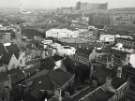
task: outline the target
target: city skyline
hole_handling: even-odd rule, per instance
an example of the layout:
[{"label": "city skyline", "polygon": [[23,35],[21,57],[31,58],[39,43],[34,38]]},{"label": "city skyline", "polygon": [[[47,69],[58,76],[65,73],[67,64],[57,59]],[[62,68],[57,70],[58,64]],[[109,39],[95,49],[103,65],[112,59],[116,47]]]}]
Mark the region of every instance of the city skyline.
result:
[{"label": "city skyline", "polygon": [[82,2],[97,3],[103,3],[107,2],[108,4],[108,8],[118,8],[131,7],[135,7],[135,0],[0,0],[0,7],[13,8],[40,8],[51,9],[63,7],[73,7],[77,4],[75,3],[79,1]]}]

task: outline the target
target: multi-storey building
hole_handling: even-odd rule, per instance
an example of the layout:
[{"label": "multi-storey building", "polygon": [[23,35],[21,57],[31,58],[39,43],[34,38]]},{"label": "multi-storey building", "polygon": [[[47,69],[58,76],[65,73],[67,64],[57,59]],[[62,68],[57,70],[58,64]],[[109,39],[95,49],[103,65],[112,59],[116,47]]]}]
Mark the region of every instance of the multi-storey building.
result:
[{"label": "multi-storey building", "polygon": [[14,37],[15,39],[15,33],[10,30],[0,30],[0,41],[3,42],[10,42]]},{"label": "multi-storey building", "polygon": [[89,15],[89,23],[90,25],[94,25],[100,28],[102,28],[106,25],[110,25],[110,17],[108,13],[106,12],[94,12],[90,14]]},{"label": "multi-storey building", "polygon": [[134,39],[129,39],[121,38],[117,38],[116,41],[117,43],[121,43],[125,46],[123,47],[130,48],[135,48],[135,43]]},{"label": "multi-storey building", "polygon": [[109,24],[114,25],[135,25],[135,13],[134,8],[129,8],[131,9],[127,8],[128,9],[124,8],[122,9],[117,9],[109,10],[110,17],[110,21],[111,23]]},{"label": "multi-storey building", "polygon": [[100,4],[96,3],[91,3],[83,2],[85,3],[81,2],[78,2],[76,5],[76,9],[79,10],[101,10],[99,9],[106,10],[108,7],[108,3],[98,3]]},{"label": "multi-storey building", "polygon": [[1,27],[0,28],[0,42],[4,43],[14,41],[12,40],[16,40],[20,41],[21,37],[21,30],[19,26],[3,26]]},{"label": "multi-storey building", "polygon": [[91,25],[100,26],[98,25],[102,26],[100,25],[104,26],[106,25],[113,26],[117,26],[117,27],[113,29],[118,30],[123,30],[132,31],[134,29],[135,23],[135,13],[134,8],[125,8],[121,9],[117,9],[103,10],[99,9],[98,11],[96,10],[97,11],[93,10],[86,13],[89,15],[89,24]]}]

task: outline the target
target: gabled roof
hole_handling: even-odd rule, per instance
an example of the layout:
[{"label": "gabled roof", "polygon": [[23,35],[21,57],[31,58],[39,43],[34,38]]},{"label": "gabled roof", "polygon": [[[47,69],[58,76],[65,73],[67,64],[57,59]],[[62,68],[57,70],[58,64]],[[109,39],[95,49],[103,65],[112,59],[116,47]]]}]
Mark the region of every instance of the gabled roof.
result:
[{"label": "gabled roof", "polygon": [[64,70],[58,69],[54,71],[52,71],[49,75],[50,79],[54,81],[59,87],[63,86],[71,77],[72,75],[70,73],[66,72],[62,71]]},{"label": "gabled roof", "polygon": [[0,44],[0,53],[1,59],[0,60],[0,64],[8,64],[13,54],[14,54],[17,59],[19,56],[19,49],[17,45],[15,44],[14,43],[9,46],[4,46],[1,42]]},{"label": "gabled roof", "polygon": [[62,85],[63,85],[70,79],[72,75],[69,73],[62,71],[64,70],[59,69],[58,70],[52,71],[48,74],[46,75],[41,76],[35,79],[34,78],[34,82],[32,86],[32,91],[31,92],[33,96],[38,97],[38,95],[40,91],[40,90],[44,89],[42,90],[51,90],[51,91],[57,88],[62,87]]}]

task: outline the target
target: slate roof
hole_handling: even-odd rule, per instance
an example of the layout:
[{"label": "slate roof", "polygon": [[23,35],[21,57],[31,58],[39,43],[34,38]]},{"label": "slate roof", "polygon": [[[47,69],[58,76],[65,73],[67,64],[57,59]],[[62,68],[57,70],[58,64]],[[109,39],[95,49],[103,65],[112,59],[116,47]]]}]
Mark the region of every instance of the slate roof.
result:
[{"label": "slate roof", "polygon": [[11,74],[12,84],[16,84],[20,82],[25,79],[25,77],[22,71],[18,69],[14,69],[10,71],[9,72],[10,76]]},{"label": "slate roof", "polygon": [[54,61],[55,62],[56,61],[52,58],[54,57],[49,57],[45,59],[43,59],[41,60],[41,64],[40,69],[44,69],[53,70],[53,69],[55,65]]},{"label": "slate roof", "polygon": [[62,71],[64,70],[59,69],[58,70],[52,71],[51,72],[47,74],[34,79],[33,81],[34,81],[33,85],[32,86],[32,92],[31,90],[32,95],[36,97],[36,99],[39,95],[39,93],[41,89],[46,90],[50,90],[51,91],[62,86],[63,85],[70,79],[72,75],[69,73]]},{"label": "slate roof", "polygon": [[0,75],[0,82],[4,82],[4,81],[8,80],[8,76],[7,73],[1,72]]},{"label": "slate roof", "polygon": [[0,75],[0,82],[3,82],[8,80],[9,79],[8,74],[12,75],[11,76],[12,82],[12,84],[15,84],[23,80],[24,80],[25,76],[24,78],[24,75],[21,70],[17,69],[15,69],[8,72],[9,73],[5,72],[1,72]]}]

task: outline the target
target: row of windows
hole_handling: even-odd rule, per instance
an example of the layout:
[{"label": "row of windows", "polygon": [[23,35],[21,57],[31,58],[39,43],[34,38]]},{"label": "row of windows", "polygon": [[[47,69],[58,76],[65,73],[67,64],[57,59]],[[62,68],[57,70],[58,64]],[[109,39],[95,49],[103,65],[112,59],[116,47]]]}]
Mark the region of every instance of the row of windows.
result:
[{"label": "row of windows", "polygon": [[119,43],[123,43],[125,45],[123,46],[130,47],[135,47],[135,42],[134,41],[126,40],[118,39],[120,40],[116,40],[118,44]]}]

